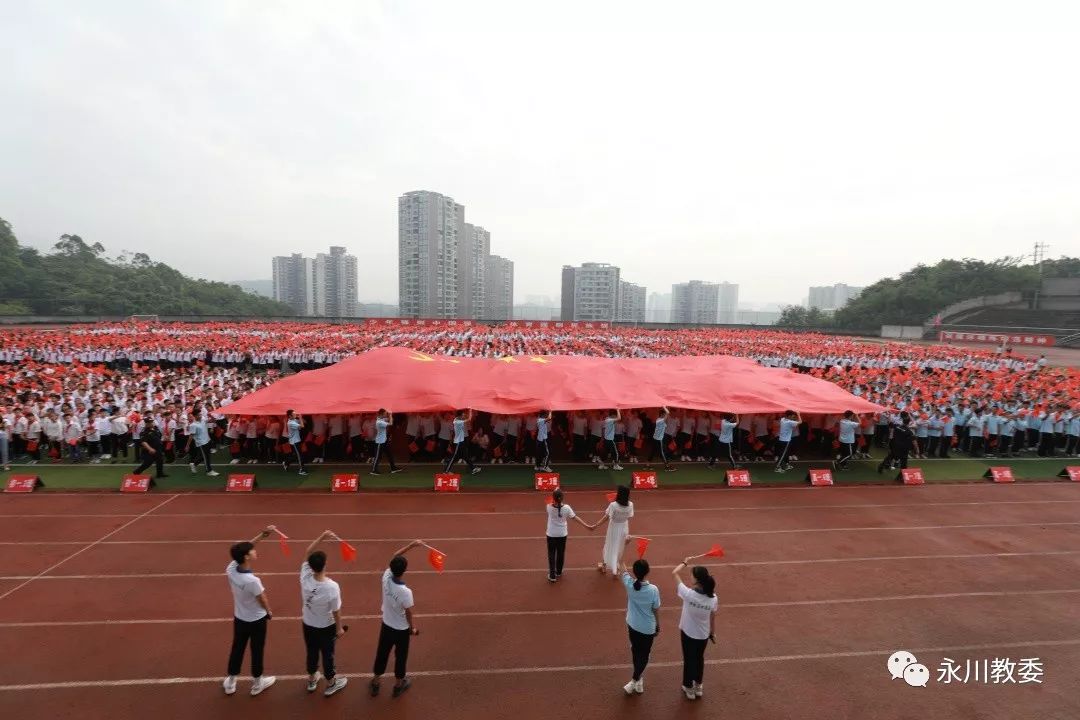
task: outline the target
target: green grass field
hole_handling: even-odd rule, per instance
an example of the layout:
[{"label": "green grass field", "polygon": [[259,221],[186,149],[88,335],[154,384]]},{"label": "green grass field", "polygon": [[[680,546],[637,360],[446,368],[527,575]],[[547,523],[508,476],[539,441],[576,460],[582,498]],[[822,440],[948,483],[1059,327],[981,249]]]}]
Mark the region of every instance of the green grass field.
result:
[{"label": "green grass field", "polygon": [[[367,468],[354,465],[312,465],[307,477],[299,477],[294,470],[286,474],[279,465],[215,465],[220,477],[207,477],[201,468],[193,475],[186,463],[167,466],[168,478],[158,481],[157,491],[221,490],[229,472],[256,474],[258,488],[327,490],[332,474],[339,472],[359,472],[361,489],[406,489],[431,488],[437,467],[429,464],[409,466],[404,472],[392,476],[386,470],[379,476],[368,476]],[[991,465],[1010,466],[1018,481],[1054,479],[1065,465],[1080,465],[1077,459],[1045,459],[977,460],[954,458],[947,460],[912,461],[910,467],[921,467],[928,483],[979,481],[989,482],[981,477]],[[67,465],[43,463],[33,466],[14,466],[11,472],[0,475],[4,482],[9,474],[37,474],[45,484],[44,490],[100,490],[117,489],[124,474],[133,470],[133,465]],[[478,476],[468,475],[464,465],[458,465],[464,489],[532,489],[533,471],[520,465],[486,465]],[[593,466],[567,465],[553,468],[561,474],[560,483],[568,487],[610,487],[630,479],[629,472],[639,466],[629,466],[622,472],[596,470]],[[660,487],[723,485],[724,471],[706,469],[701,463],[680,464],[675,472],[657,471]],[[752,482],[757,485],[805,485],[808,469],[827,467],[827,462],[800,461],[795,469],[783,474],[774,473],[770,463],[749,464]],[[876,471],[877,460],[853,462],[850,470],[834,475],[836,485],[894,483],[896,473],[887,471],[880,476]]]}]

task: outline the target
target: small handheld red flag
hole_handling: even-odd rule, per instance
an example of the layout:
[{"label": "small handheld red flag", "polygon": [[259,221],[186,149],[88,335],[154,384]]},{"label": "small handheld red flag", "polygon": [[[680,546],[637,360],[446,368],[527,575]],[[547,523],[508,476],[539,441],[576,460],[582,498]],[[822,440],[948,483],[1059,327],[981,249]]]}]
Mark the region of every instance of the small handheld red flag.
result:
[{"label": "small handheld red flag", "polygon": [[275,532],[279,535],[279,544],[282,551],[285,556],[291,555],[291,551],[288,545],[288,537],[283,533],[275,528]]},{"label": "small handheld red flag", "polygon": [[609,492],[611,493],[607,493],[606,497],[609,503],[615,501],[616,497],[616,493],[614,492]]},{"label": "small handheld red flag", "polygon": [[356,560],[358,555],[357,550],[350,544],[340,539],[339,544],[342,560],[346,562],[351,562]]},{"label": "small handheld red flag", "polygon": [[428,560],[431,566],[438,572],[443,572],[444,566],[445,554],[433,548],[429,548]]},{"label": "small handheld red flag", "polygon": [[723,549],[718,545],[713,545],[711,549],[704,555],[707,557],[723,557],[724,553]]},{"label": "small handheld red flag", "polygon": [[643,558],[646,552],[648,546],[651,541],[649,538],[639,537],[637,540],[637,550],[639,559]]}]

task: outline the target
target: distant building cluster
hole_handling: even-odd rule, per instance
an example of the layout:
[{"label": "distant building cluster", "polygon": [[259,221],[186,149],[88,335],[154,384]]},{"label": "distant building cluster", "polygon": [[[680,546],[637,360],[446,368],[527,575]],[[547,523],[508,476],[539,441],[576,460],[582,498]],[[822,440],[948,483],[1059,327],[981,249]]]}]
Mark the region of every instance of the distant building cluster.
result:
[{"label": "distant building cluster", "polygon": [[605,263],[588,262],[578,266],[562,266],[561,319],[565,321],[605,321],[644,322],[646,315],[646,287],[621,279],[619,267]]},{"label": "distant building cluster", "polygon": [[290,306],[298,315],[329,317],[357,317],[358,311],[357,258],[347,253],[345,248],[333,246],[328,253],[318,253],[315,258],[306,258],[299,254],[275,257],[272,261],[272,272],[273,298]]},{"label": "distant building cluster", "polygon": [[809,292],[808,307],[829,311],[834,311],[844,307],[847,303],[860,295],[865,288],[861,287],[855,287],[840,283],[832,286],[810,287]]},{"label": "distant building cluster", "polygon": [[401,317],[411,318],[508,320],[513,318],[513,262],[490,252],[490,233],[482,227],[465,222],[465,208],[450,197],[430,191],[414,191],[403,195],[398,199],[399,259],[399,312]]}]

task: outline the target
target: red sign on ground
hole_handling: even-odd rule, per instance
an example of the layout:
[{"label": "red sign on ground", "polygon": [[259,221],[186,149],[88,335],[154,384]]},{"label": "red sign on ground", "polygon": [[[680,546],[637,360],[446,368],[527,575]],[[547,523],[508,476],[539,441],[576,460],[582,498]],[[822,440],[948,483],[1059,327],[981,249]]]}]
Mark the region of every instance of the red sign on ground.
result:
[{"label": "red sign on ground", "polygon": [[35,475],[13,475],[10,476],[4,491],[8,493],[28,493],[32,492],[38,487],[43,485],[39,477]]},{"label": "red sign on ground", "polygon": [[655,471],[638,471],[632,473],[632,487],[635,489],[656,489],[658,485]]},{"label": "red sign on ground", "polygon": [[902,480],[905,485],[925,485],[925,480],[921,468],[908,468],[906,469],[902,469],[897,478],[898,480]]},{"label": "red sign on ground", "polygon": [[807,478],[810,482],[812,486],[829,486],[834,485],[831,470],[827,469],[810,469],[807,475]]},{"label": "red sign on ground", "polygon": [[131,475],[124,476],[121,487],[121,492],[147,492],[153,486],[154,482],[150,476],[144,475]]},{"label": "red sign on ground", "polygon": [[553,473],[539,472],[535,474],[535,489],[539,491],[552,491],[558,488],[560,475],[559,473]]},{"label": "red sign on ground", "polygon": [[984,478],[992,478],[995,483],[1012,483],[1016,481],[1011,467],[991,467],[983,475]]},{"label": "red sign on ground", "polygon": [[252,492],[256,484],[254,474],[229,474],[226,485],[226,492]]},{"label": "red sign on ground", "polygon": [[1080,466],[1067,466],[1057,475],[1060,477],[1068,477],[1071,481],[1080,482]]},{"label": "red sign on ground", "polygon": [[454,473],[438,473],[435,475],[434,490],[437,492],[458,492],[460,489],[460,484],[461,478],[460,474]]},{"label": "red sign on ground", "polygon": [[358,491],[359,479],[358,474],[333,474],[331,482],[331,491],[334,493],[350,493]]},{"label": "red sign on ground", "polygon": [[749,487],[751,483],[749,470],[743,469],[730,469],[726,471],[726,479],[728,487]]}]

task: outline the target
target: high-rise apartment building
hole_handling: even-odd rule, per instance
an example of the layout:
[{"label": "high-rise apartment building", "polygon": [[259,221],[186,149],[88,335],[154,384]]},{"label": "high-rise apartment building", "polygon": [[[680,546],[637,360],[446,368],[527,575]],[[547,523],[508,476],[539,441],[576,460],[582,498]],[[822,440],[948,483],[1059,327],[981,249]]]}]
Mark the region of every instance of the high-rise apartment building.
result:
[{"label": "high-rise apartment building", "polygon": [[513,320],[513,309],[514,263],[506,258],[494,255],[488,255],[485,259],[485,271],[484,275],[485,289],[485,297],[483,309],[481,313],[482,319],[493,320]]},{"label": "high-rise apartment building", "polygon": [[722,282],[718,284],[718,301],[717,318],[716,322],[720,324],[732,324],[737,322],[739,298],[739,285],[734,283]]},{"label": "high-rise apartment building", "polygon": [[[452,198],[431,191],[413,191],[399,197],[399,307],[400,317],[486,319],[490,308],[503,307],[505,298],[490,302],[487,297],[489,284],[488,269],[501,274],[497,281],[512,288],[513,263],[503,264],[489,262],[490,254],[490,233],[483,228],[465,222],[465,208]],[[508,302],[512,312],[512,294]]]},{"label": "high-rise apartment building", "polygon": [[624,322],[645,322],[646,316],[646,287],[620,279],[619,286],[619,298],[617,316],[617,320]]},{"label": "high-rise apartment building", "polygon": [[580,266],[564,266],[562,273],[562,296],[561,319],[567,321],[615,321],[618,316],[620,268],[604,263],[585,263]]},{"label": "high-rise apartment building", "polygon": [[347,253],[344,247],[330,247],[330,253],[319,253],[314,259],[305,258],[298,254],[273,258],[273,298],[288,304],[301,316],[354,317],[358,315],[357,291],[357,259]]},{"label": "high-rise apartment building", "polygon": [[653,323],[666,323],[671,322],[671,294],[653,292],[648,296],[646,317],[647,321]]},{"label": "high-rise apartment building", "polygon": [[719,286],[715,283],[694,280],[689,282],[672,285],[671,321],[676,323],[713,324],[717,323],[717,313],[719,305]]},{"label": "high-rise apartment building", "polygon": [[315,314],[314,279],[313,261],[298,254],[287,256],[280,256],[272,258],[273,298],[290,306],[297,315],[307,316]]},{"label": "high-rise apartment building", "polygon": [[842,283],[832,286],[822,286],[810,287],[808,304],[810,308],[816,308],[824,310],[836,310],[842,308],[851,300],[857,297],[866,288],[860,287],[854,287]]}]

